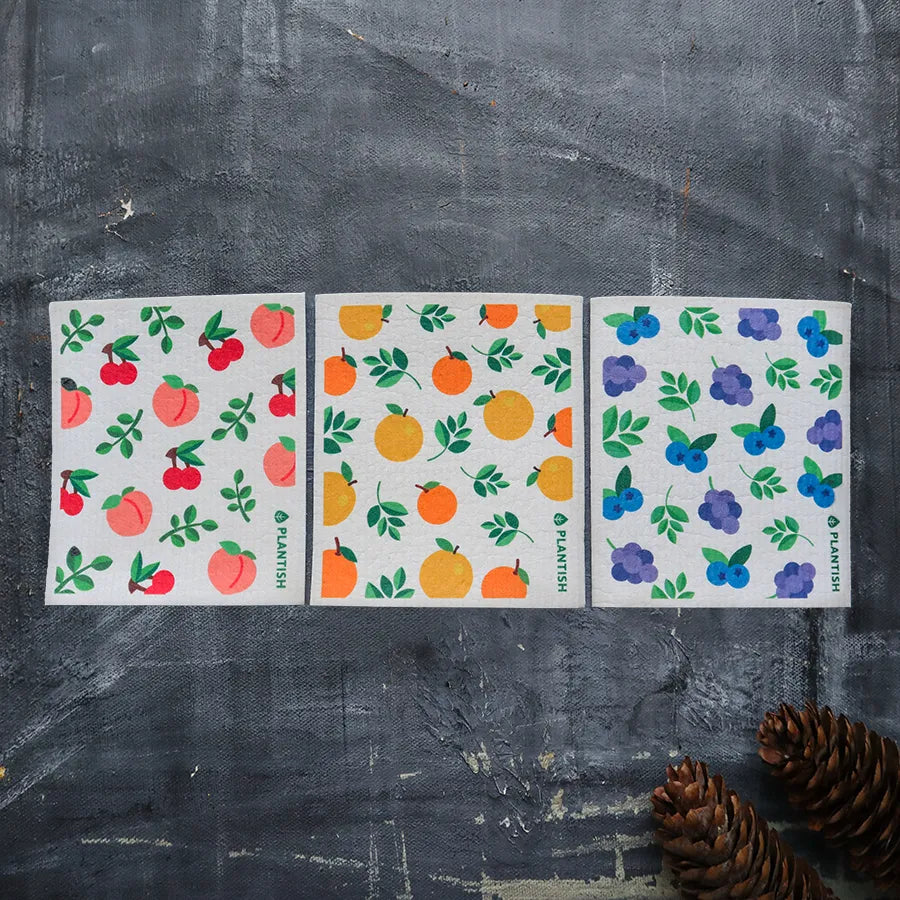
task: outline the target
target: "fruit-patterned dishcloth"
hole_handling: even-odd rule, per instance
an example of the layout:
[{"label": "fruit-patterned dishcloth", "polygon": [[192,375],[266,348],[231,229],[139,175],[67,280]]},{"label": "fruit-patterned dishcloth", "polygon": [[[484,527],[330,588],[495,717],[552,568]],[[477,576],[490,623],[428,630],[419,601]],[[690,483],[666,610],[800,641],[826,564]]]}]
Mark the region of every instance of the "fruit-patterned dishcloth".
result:
[{"label": "fruit-patterned dishcloth", "polygon": [[234,604],[303,603],[305,573],[305,312],[303,295],[242,295],[68,302],[50,304],[53,355],[53,493],[46,603],[113,604]]},{"label": "fruit-patterned dishcloth", "polygon": [[662,297],[595,298],[591,303],[591,363],[592,605],[597,606],[845,606],[850,604],[850,469],[849,304],[813,301]]},{"label": "fruit-patterned dishcloth", "polygon": [[412,293],[318,296],[316,302],[316,358],[312,604],[552,607],[584,606],[584,483],[582,337],[582,300],[577,296]]}]

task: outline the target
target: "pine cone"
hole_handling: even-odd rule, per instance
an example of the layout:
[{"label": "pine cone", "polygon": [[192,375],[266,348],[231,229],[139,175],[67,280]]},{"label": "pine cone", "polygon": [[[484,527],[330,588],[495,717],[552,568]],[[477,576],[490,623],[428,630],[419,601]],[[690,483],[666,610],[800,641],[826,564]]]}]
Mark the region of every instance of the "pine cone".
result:
[{"label": "pine cone", "polygon": [[829,708],[818,709],[812,702],[802,712],[783,704],[777,713],[768,712],[758,731],[760,757],[773,767],[773,774],[785,781],[790,803],[807,814],[809,827],[822,833],[832,844],[845,846],[850,853],[852,867],[875,879],[880,888],[900,889],[900,756],[896,743],[868,729],[861,723],[852,724],[844,715],[837,719]]},{"label": "pine cone", "polygon": [[754,898],[766,900],[836,900],[835,895],[824,885],[816,871],[801,858],[795,857],[791,849],[755,810],[752,804],[743,803],[736,792],[727,789],[721,775],[710,778],[706,765],[686,757],[678,768],[667,767],[668,783],[656,788],[652,796],[653,816],[659,826],[657,837],[663,847],[665,863],[672,869],[683,897],[710,900],[721,898]]}]

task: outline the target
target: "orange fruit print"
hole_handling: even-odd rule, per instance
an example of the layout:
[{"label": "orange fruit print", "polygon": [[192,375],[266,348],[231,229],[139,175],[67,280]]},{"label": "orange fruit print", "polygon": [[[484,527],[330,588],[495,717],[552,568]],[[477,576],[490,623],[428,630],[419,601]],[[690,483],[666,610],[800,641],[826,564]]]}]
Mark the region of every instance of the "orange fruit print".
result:
[{"label": "orange fruit print", "polygon": [[374,438],[375,445],[381,455],[390,461],[401,462],[411,459],[421,450],[424,439],[422,428],[418,421],[408,414],[408,410],[389,405],[390,414],[383,419],[376,428]]},{"label": "orange fruit print", "polygon": [[434,599],[457,599],[465,597],[472,585],[474,576],[472,566],[468,559],[459,552],[459,548],[446,539],[437,539],[439,549],[425,559],[421,566],[419,575],[420,585],[427,597]]},{"label": "orange fruit print", "polygon": [[458,504],[456,496],[451,489],[436,482],[428,482],[423,485],[415,485],[421,492],[417,501],[417,509],[422,519],[429,524],[437,525],[444,524],[452,519],[456,513]]},{"label": "orange fruit print", "polygon": [[435,364],[432,371],[432,381],[437,390],[446,395],[457,395],[462,393],[470,386],[472,379],[472,369],[464,354],[447,346],[447,355],[440,358]]},{"label": "orange fruit print", "polygon": [[501,329],[507,328],[514,324],[518,315],[518,307],[514,304],[486,304],[481,307],[480,313],[481,315],[479,325],[486,323],[494,328]]},{"label": "orange fruit print", "polygon": [[352,357],[348,357],[342,346],[340,356],[335,355],[326,359],[324,363],[324,392],[331,396],[340,396],[349,392],[355,384],[357,379],[356,362]]},{"label": "orange fruit print", "polygon": [[326,549],[322,555],[322,584],[321,593],[323,598],[345,598],[353,591],[357,581],[357,573],[356,556],[349,548],[341,546],[339,539],[335,537],[335,549]]},{"label": "orange fruit print", "polygon": [[563,446],[572,448],[572,407],[566,407],[550,417],[547,424],[548,429],[543,437],[547,437],[551,435]]},{"label": "orange fruit print", "polygon": [[514,567],[506,566],[497,567],[489,571],[483,579],[481,589],[482,597],[497,599],[524,599],[527,594],[528,577],[524,570],[520,568],[520,561],[516,558]]},{"label": "orange fruit print", "polygon": [[220,545],[220,549],[214,552],[208,563],[208,577],[214,588],[224,595],[240,593],[252,585],[256,577],[255,555],[249,551],[241,549],[239,545],[231,541],[222,541]]}]

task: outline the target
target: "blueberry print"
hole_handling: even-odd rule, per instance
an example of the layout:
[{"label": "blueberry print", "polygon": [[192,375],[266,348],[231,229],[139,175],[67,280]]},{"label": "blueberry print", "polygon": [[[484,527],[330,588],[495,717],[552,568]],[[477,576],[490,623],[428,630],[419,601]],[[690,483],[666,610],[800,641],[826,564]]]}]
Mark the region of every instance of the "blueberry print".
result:
[{"label": "blueberry print", "polygon": [[708,457],[705,451],[715,443],[718,435],[712,434],[703,435],[692,441],[687,434],[674,426],[668,426],[667,431],[671,443],[666,447],[665,456],[668,462],[676,466],[683,466],[690,472],[695,474],[703,471],[708,466]]},{"label": "blueberry print", "polygon": [[711,479],[709,479],[710,489],[704,496],[704,500],[698,508],[698,517],[702,520],[708,522],[713,529],[721,530],[726,534],[735,534],[739,529],[740,525],[739,520],[742,513],[742,507],[736,500],[734,493],[728,490],[720,491],[715,490]]},{"label": "blueberry print", "polygon": [[818,321],[812,316],[805,316],[798,323],[798,334],[807,341],[820,334],[820,326]]},{"label": "blueberry print", "polygon": [[695,449],[693,450],[689,449],[687,455],[684,465],[687,470],[695,474],[699,473],[706,469],[708,462],[707,454],[703,450]]},{"label": "blueberry print", "polygon": [[817,418],[813,426],[807,432],[807,438],[810,443],[817,446],[824,452],[830,452],[835,449],[842,449],[842,422],[840,414],[837,410],[832,409],[827,411],[825,415]]},{"label": "blueberry print", "polygon": [[751,390],[752,380],[751,376],[742,372],[741,368],[734,364],[723,367],[719,367],[714,357],[712,361],[714,366],[713,379],[709,392],[713,399],[724,401],[728,405],[750,406],[754,396]]},{"label": "blueberry print", "polygon": [[632,485],[632,475],[629,466],[623,466],[618,475],[614,489],[605,489],[603,493],[602,510],[603,517],[609,520],[616,520],[622,517],[624,513],[637,511],[643,504],[643,496],[641,491]]},{"label": "blueberry print", "polygon": [[740,308],[739,317],[738,333],[743,337],[752,338],[757,341],[770,340],[776,340],[781,337],[782,330],[780,324],[778,324],[779,314],[777,310],[768,308]]},{"label": "blueberry print", "polygon": [[642,338],[649,339],[654,337],[660,332],[660,323],[658,317],[650,313],[650,308],[646,306],[636,306],[631,314],[625,313],[614,313],[604,317],[604,323],[616,329],[616,335],[619,342],[627,346],[635,344]]},{"label": "blueberry print", "polygon": [[648,338],[654,337],[659,333],[660,325],[658,318],[654,315],[648,313],[637,320],[636,324],[641,337]]},{"label": "blueberry print", "polygon": [[683,465],[687,459],[688,448],[686,444],[680,441],[676,441],[669,444],[666,449],[665,454],[667,461],[673,465],[678,466]]},{"label": "blueberry print", "polygon": [[843,476],[839,473],[835,473],[825,476],[820,467],[813,459],[807,456],[804,460],[805,474],[799,478],[797,484],[798,490],[802,496],[812,498],[816,505],[822,508],[827,508],[833,505],[835,498],[834,489],[842,484]]},{"label": "blueberry print", "polygon": [[603,497],[602,508],[602,513],[603,517],[609,520],[616,520],[620,518],[624,515],[625,509],[623,503],[617,495]]},{"label": "blueberry print", "polygon": [[602,369],[604,389],[607,395],[615,398],[625,392],[632,391],[637,385],[646,379],[646,369],[635,362],[634,358],[629,355],[624,355],[620,357],[609,356],[604,359]]},{"label": "blueberry print", "polygon": [[830,346],[843,344],[843,336],[838,332],[826,328],[826,316],[823,310],[815,310],[812,315],[803,317],[798,324],[798,333],[807,342],[807,351],[815,358],[820,358],[826,354]]},{"label": "blueberry print", "polygon": [[641,335],[635,321],[621,323],[617,328],[617,338],[622,344],[629,345],[633,345],[640,339]]},{"label": "blueberry print", "polygon": [[758,424],[748,423],[732,426],[732,432],[739,437],[743,437],[743,447],[748,454],[755,456],[761,455],[768,449],[779,449],[785,443],[785,433],[780,427],[775,425],[776,413],[774,404],[769,404],[764,411]]},{"label": "blueberry print", "polygon": [[750,574],[746,564],[752,552],[752,546],[748,544],[735,551],[729,559],[724,553],[713,548],[702,548],[702,554],[709,564],[706,571],[706,577],[710,584],[719,587],[726,585],[738,589],[746,587],[750,580]]},{"label": "blueberry print", "polygon": [[656,581],[658,574],[657,568],[653,564],[654,556],[652,552],[643,548],[635,542],[630,542],[617,549],[609,540],[608,542],[612,548],[611,558],[612,564],[611,575],[617,581],[622,582],[626,581],[631,584],[650,583]]},{"label": "blueberry print", "polygon": [[784,599],[807,598],[813,589],[816,570],[814,566],[808,562],[801,564],[791,561],[773,577],[776,590],[775,597]]}]

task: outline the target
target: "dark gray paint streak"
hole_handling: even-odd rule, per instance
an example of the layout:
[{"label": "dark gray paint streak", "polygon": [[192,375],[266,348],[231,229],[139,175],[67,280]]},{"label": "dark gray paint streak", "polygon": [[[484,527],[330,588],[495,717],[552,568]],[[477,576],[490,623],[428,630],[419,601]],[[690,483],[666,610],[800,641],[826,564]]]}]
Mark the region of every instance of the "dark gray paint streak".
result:
[{"label": "dark gray paint streak", "polygon": [[[203,3],[5,0],[0,6],[0,337],[3,565],[0,610],[0,761],[9,772],[0,786],[0,894],[13,897],[468,896],[482,879],[615,877],[618,846],[625,877],[603,896],[643,896],[629,879],[657,872],[659,858],[642,844],[647,816],[605,810],[649,792],[674,749],[707,756],[776,820],[788,816],[754,757],[754,724],[775,701],[814,696],[898,735],[898,435],[898,56],[900,12],[890,0],[608,0],[596,3],[505,2],[208,0]],[[318,291],[433,289],[812,296],[854,303],[854,611],[839,612],[670,611],[472,612],[293,609],[43,609],[42,592],[50,471],[48,300],[87,297],[304,289]],[[116,239],[97,216],[127,190],[139,211]],[[833,855],[796,833],[817,863],[839,876]],[[567,815],[557,822],[550,800],[561,787]],[[492,771],[467,765],[483,744]],[[573,818],[588,803],[597,815]]]}]

